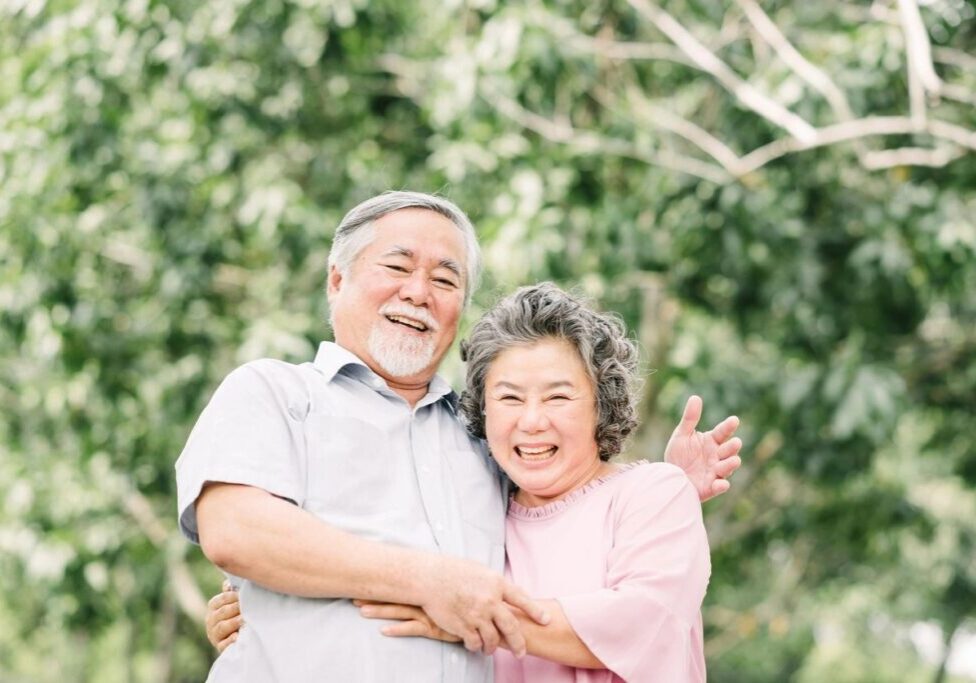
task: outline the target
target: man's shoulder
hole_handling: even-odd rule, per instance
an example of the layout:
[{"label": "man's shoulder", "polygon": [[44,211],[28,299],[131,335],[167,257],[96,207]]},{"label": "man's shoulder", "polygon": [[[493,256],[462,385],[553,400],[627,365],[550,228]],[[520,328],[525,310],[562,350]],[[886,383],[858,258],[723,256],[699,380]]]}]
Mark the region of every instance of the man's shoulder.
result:
[{"label": "man's shoulder", "polygon": [[217,393],[256,397],[270,395],[293,398],[306,397],[310,394],[309,384],[317,376],[314,367],[311,363],[296,364],[271,358],[263,358],[246,362],[232,370],[222,381]]},{"label": "man's shoulder", "polygon": [[297,364],[273,358],[262,358],[246,362],[233,369],[227,376],[229,378],[233,377],[245,380],[263,379],[267,381],[277,381],[304,380],[315,373],[314,366],[308,362]]}]

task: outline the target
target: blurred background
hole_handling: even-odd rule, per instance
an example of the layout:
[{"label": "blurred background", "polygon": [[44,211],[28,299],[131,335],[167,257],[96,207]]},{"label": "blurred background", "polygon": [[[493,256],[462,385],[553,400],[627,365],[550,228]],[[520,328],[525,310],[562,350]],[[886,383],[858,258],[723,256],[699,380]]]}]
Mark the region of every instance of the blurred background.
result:
[{"label": "blurred background", "polygon": [[[725,682],[973,681],[976,677],[976,8],[973,0],[884,1],[628,0],[171,0],[7,0],[0,4],[0,681],[34,683],[200,681],[214,656],[204,637],[201,612],[221,577],[177,532],[173,464],[195,419],[222,377],[241,362],[267,356],[302,362],[325,337],[323,281],[332,231],[345,210],[379,191],[402,188],[441,192],[468,210],[483,237],[488,273],[465,323],[516,285],[547,279],[576,288],[624,316],[643,346],[646,370],[641,426],[627,457],[656,459],[688,393],[703,395],[708,425],[732,412],[742,417],[745,463],[730,493],[705,505],[715,567],[704,611],[710,681]],[[461,365],[453,352],[444,373],[459,386]]]}]

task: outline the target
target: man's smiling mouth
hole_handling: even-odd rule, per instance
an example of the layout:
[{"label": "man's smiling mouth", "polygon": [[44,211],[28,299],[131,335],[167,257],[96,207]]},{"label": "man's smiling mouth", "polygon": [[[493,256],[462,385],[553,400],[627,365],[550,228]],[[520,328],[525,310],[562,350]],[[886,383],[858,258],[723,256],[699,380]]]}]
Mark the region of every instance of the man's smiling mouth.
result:
[{"label": "man's smiling mouth", "polygon": [[428,331],[428,326],[418,320],[403,316],[394,314],[385,315],[386,319],[395,324],[402,325],[417,331],[424,332]]}]

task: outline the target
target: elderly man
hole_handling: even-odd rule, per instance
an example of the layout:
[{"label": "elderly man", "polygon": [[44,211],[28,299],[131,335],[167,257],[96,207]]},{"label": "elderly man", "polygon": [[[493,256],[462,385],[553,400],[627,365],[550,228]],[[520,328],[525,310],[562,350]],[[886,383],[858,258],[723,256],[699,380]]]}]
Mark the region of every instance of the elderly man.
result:
[{"label": "elderly man", "polygon": [[[176,466],[181,528],[219,568],[244,579],[239,597],[249,625],[213,665],[211,681],[408,681],[483,682],[491,679],[489,654],[503,641],[518,655],[525,647],[513,607],[544,624],[548,617],[522,590],[503,579],[505,494],[498,472],[480,441],[470,438],[456,416],[456,396],[435,371],[454,340],[461,312],[478,278],[479,252],[471,222],[453,203],[430,195],[394,191],[372,198],[348,212],[336,232],[330,256],[327,291],[336,343],[322,343],[313,363],[294,365],[272,360],[249,362],[226,377],[198,421]],[[360,614],[349,598],[420,605],[442,628],[463,638],[465,647],[431,640],[386,638]],[[691,430],[678,429],[670,447],[676,463],[698,471],[696,484],[704,497],[728,488],[723,479],[739,465],[735,455],[711,464],[694,461],[695,415]],[[724,441],[735,427],[725,422]]]}]

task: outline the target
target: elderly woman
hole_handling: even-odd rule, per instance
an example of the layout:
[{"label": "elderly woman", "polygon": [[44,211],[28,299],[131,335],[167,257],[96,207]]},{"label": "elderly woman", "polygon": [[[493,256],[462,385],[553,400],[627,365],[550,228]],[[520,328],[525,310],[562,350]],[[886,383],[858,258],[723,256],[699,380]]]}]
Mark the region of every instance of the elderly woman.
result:
[{"label": "elderly woman", "polygon": [[[513,484],[506,529],[506,576],[542,602],[552,619],[545,627],[520,618],[529,654],[520,660],[504,649],[495,653],[495,681],[511,682],[705,681],[701,612],[710,570],[709,553],[698,494],[681,468],[664,463],[611,464],[634,427],[637,350],[617,318],[597,312],[550,283],[523,288],[503,300],[476,323],[461,351],[467,364],[467,387],[460,402],[472,433],[487,440],[493,457]],[[382,629],[388,635],[458,640],[437,628],[417,606],[362,603],[363,616],[395,620]],[[703,460],[738,446],[728,427],[698,436]]]}]

